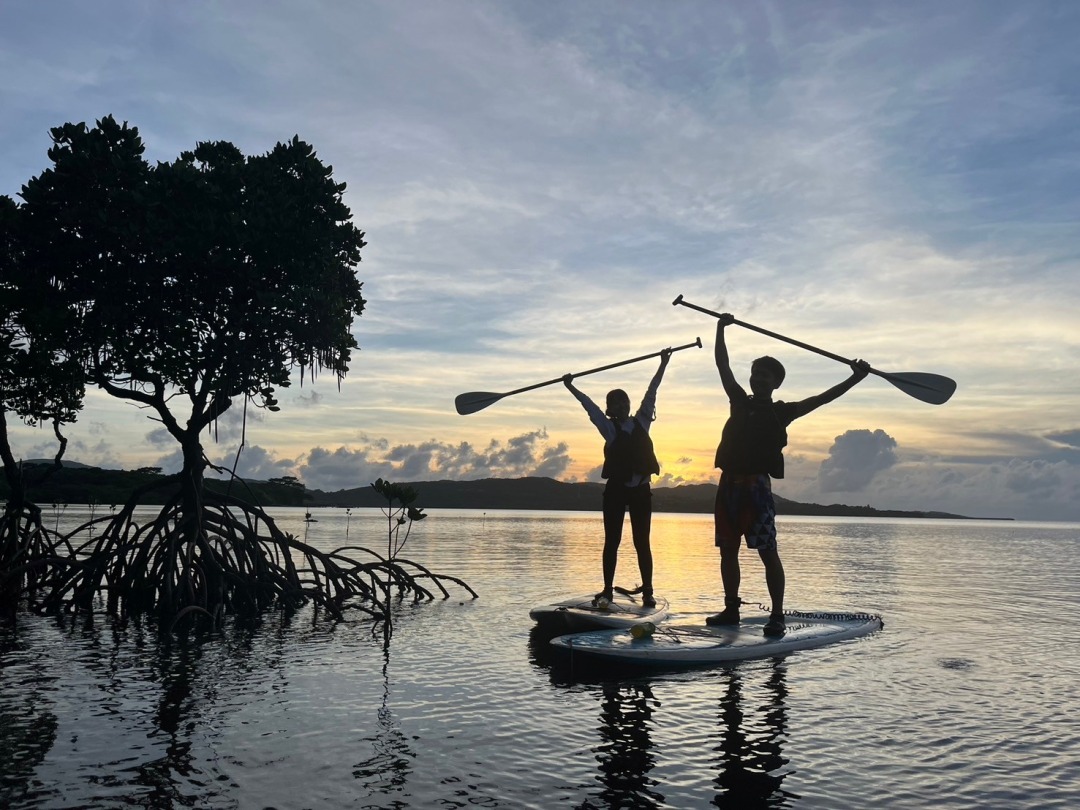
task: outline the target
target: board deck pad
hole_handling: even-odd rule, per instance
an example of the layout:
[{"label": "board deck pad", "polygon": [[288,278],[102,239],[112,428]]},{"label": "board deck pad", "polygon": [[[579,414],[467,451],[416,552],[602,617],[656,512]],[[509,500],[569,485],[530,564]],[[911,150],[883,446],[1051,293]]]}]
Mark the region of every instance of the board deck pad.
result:
[{"label": "board deck pad", "polygon": [[642,622],[649,621],[658,624],[665,620],[669,614],[669,605],[667,600],[659,596],[654,596],[657,605],[645,608],[639,595],[628,595],[616,592],[613,599],[607,607],[599,607],[593,604],[594,595],[590,594],[566,599],[535,607],[530,610],[530,617],[543,627],[566,632],[576,632],[597,629],[627,629]]},{"label": "board deck pad", "polygon": [[676,625],[658,626],[652,635],[636,639],[628,629],[591,631],[559,636],[549,642],[558,650],[597,663],[629,663],[651,666],[704,665],[710,663],[768,657],[821,646],[866,635],[882,628],[882,618],[874,614],[788,611],[784,613],[788,632],[781,638],[766,637],[762,631],[769,616],[744,618],[738,626]]}]

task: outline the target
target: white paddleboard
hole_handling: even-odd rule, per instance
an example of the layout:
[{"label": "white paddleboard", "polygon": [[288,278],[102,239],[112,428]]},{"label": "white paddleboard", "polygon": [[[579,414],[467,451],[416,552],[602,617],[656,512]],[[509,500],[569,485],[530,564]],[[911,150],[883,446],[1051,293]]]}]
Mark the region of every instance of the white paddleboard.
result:
[{"label": "white paddleboard", "polygon": [[645,637],[637,638],[627,629],[585,632],[557,637],[549,642],[558,650],[584,662],[603,663],[628,663],[648,666],[699,665],[773,656],[821,646],[865,635],[880,629],[884,625],[880,616],[862,613],[819,613],[788,611],[785,615],[788,632],[781,638],[766,637],[762,632],[768,616],[744,618],[740,625],[727,627],[700,625],[663,625]]},{"label": "white paddleboard", "polygon": [[535,607],[530,610],[530,617],[545,629],[573,633],[590,630],[620,628],[627,629],[636,624],[647,621],[659,624],[669,616],[669,602],[665,599],[655,595],[656,606],[647,607],[642,604],[640,596],[623,594],[616,591],[613,600],[605,606],[594,605],[594,594],[580,596]]}]

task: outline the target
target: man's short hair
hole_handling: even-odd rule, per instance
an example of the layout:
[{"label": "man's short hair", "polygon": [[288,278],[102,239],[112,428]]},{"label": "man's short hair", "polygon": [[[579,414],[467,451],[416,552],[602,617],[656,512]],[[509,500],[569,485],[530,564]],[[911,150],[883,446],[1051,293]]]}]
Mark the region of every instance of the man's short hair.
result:
[{"label": "man's short hair", "polygon": [[762,356],[753,361],[752,367],[760,365],[772,372],[777,381],[778,388],[783,381],[786,375],[785,369],[781,362],[775,358],[770,356]]}]

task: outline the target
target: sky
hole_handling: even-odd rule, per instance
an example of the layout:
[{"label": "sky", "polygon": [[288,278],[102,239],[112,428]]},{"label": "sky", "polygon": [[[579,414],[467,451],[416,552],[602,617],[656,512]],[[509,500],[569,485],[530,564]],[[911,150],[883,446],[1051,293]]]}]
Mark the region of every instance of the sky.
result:
[{"label": "sky", "polygon": [[[281,412],[232,409],[205,442],[207,457],[253,479],[292,475],[324,491],[363,486],[380,477],[403,481],[545,475],[568,481],[599,480],[603,439],[561,383],[506,397],[470,416],[457,415],[453,399],[469,391],[504,392],[701,339],[704,347],[675,352],[661,386],[652,434],[663,470],[653,485],[714,482],[713,454],[729,408],[712,358],[716,319],[672,304],[675,296],[888,372],[929,372],[957,380],[957,393],[944,405],[923,404],[874,374],[843,397],[790,425],[786,475],[774,492],[794,500],[1025,519],[1080,521],[1080,82],[1080,5],[1073,2],[850,2],[334,0],[159,3],[152,0],[0,0],[0,194],[12,196],[48,166],[49,128],[111,115],[140,129],[150,161],[171,160],[201,141],[226,140],[254,155],[299,134],[347,186],[345,199],[368,242],[356,271],[369,304],[352,328],[360,347],[343,382],[327,374],[280,391]],[[67,458],[98,467],[179,469],[179,450],[146,412],[91,391],[78,422],[67,427]],[[797,400],[823,391],[849,375],[843,364],[734,326],[727,333],[733,369],[745,386],[751,360],[768,352],[788,367],[777,399]],[[600,403],[610,388],[626,389],[636,406],[657,366],[653,359],[578,379],[577,385]],[[15,424],[9,434],[17,458],[53,457],[52,431]]]}]

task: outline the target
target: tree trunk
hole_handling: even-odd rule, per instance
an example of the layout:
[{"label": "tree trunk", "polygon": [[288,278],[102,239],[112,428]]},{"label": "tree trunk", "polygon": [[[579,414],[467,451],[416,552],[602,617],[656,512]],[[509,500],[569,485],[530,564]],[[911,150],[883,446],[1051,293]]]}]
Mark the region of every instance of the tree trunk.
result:
[{"label": "tree trunk", "polygon": [[15,460],[10,447],[4,408],[0,408],[0,458],[9,490],[7,501],[0,516],[0,605],[12,606],[28,581],[26,574],[6,576],[12,569],[25,565],[39,548],[32,541],[41,542],[42,538],[35,534],[35,529],[40,530],[40,509],[27,501],[24,476],[21,464]]},{"label": "tree trunk", "polygon": [[15,460],[10,447],[4,408],[0,407],[0,459],[2,459],[5,477],[10,489],[7,506],[9,511],[13,508],[20,509],[25,500],[25,486],[20,465]]},{"label": "tree trunk", "polygon": [[168,576],[164,584],[164,598],[160,606],[171,619],[182,608],[193,605],[209,610],[211,606],[206,581],[197,575],[202,560],[205,566],[208,548],[205,539],[203,507],[205,459],[198,434],[188,431],[182,439],[183,467],[180,477],[181,495],[177,526],[178,532],[168,534],[170,546],[168,557],[172,562],[179,593],[172,593],[173,576]]}]

